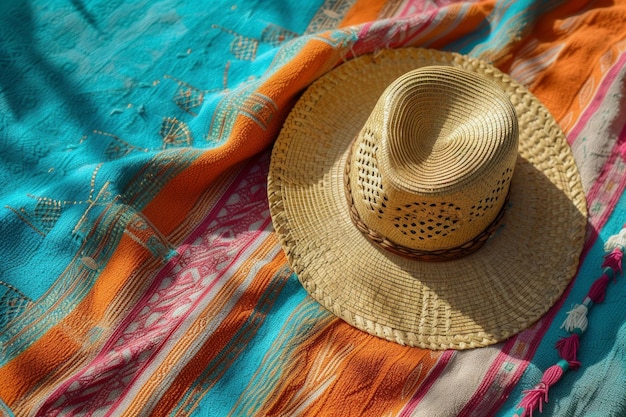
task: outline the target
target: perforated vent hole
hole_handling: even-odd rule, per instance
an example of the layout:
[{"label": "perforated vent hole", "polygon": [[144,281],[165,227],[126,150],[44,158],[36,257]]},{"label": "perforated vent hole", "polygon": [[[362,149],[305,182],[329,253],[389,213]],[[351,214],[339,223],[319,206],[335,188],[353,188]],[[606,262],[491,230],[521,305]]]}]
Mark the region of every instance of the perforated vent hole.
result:
[{"label": "perforated vent hole", "polygon": [[419,240],[430,239],[434,237],[443,237],[457,230],[459,226],[459,216],[460,208],[452,203],[440,202],[442,203],[432,203],[416,202],[395,208],[396,215],[394,218],[394,225],[403,235],[407,236],[412,240]]},{"label": "perforated vent hole", "polygon": [[511,179],[512,169],[507,168],[496,182],[493,188],[492,188],[490,196],[483,198],[470,208],[468,215],[468,221],[470,222],[475,219],[482,217],[496,205],[499,200],[501,194]]},{"label": "perforated vent hole", "polygon": [[512,169],[508,168],[502,173],[502,174],[499,180],[497,180],[495,186],[490,193],[495,194],[499,194],[503,189],[506,185],[510,183],[512,173]]},{"label": "perforated vent hole", "polygon": [[494,206],[498,199],[497,195],[479,200],[479,202],[471,207],[470,209],[468,221],[470,222],[474,219],[481,217],[486,214],[489,210],[493,209]]},{"label": "perforated vent hole", "polygon": [[370,134],[365,133],[356,151],[356,160],[358,168],[358,179],[357,184],[362,192],[366,208],[371,211],[376,213],[379,219],[382,219],[386,208],[386,203],[387,199],[383,192],[381,177],[377,169],[375,157],[378,147],[373,141]]}]

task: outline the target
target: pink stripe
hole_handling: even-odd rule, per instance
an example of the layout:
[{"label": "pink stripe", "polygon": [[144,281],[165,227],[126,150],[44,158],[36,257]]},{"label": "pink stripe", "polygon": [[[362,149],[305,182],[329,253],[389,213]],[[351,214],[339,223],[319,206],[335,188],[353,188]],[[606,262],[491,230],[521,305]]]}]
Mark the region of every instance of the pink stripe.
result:
[{"label": "pink stripe", "polygon": [[[408,33],[407,37],[401,42],[397,44],[393,45],[393,47],[398,47],[404,45],[410,45],[415,44],[416,41],[426,30],[431,28],[434,21],[439,14],[439,10],[433,10],[428,16],[425,21],[421,15],[418,19],[412,18],[407,24],[407,30],[404,32]],[[418,22],[422,25],[416,30],[412,31],[411,28],[415,22]]]},{"label": "pink stripe", "polygon": [[[212,215],[207,217],[195,230],[186,241],[184,248],[188,248],[195,239],[206,233],[212,222],[218,218],[221,209],[225,207],[228,201],[240,186],[241,181],[249,178],[249,168],[257,163],[256,159],[252,159],[229,188],[218,202],[213,210],[211,211]],[[224,274],[244,256],[244,248],[249,246],[249,243],[257,240],[259,236],[263,234],[271,221],[269,215],[254,234],[249,234],[246,245],[238,250],[237,255],[233,257],[226,267],[221,270],[197,299],[178,322],[183,323],[193,310],[194,311],[204,298],[213,289],[217,282],[221,280]],[[126,385],[124,392],[112,405],[106,415],[110,416],[121,403],[124,399],[125,395],[135,382],[149,366],[157,355],[163,343],[159,347],[154,350],[150,358],[135,373],[133,378],[130,383]],[[161,279],[157,279],[150,290],[147,294],[154,294]],[[144,299],[137,306],[135,310],[141,311]],[[176,262],[172,262],[168,270],[172,269]],[[174,326],[170,331],[170,333],[176,330]],[[159,276],[164,277],[165,273],[162,272]],[[168,339],[164,336],[163,341]],[[265,158],[260,159],[265,162]],[[126,320],[127,323],[132,320]]]},{"label": "pink stripe", "polygon": [[361,26],[358,33],[357,38],[359,39],[363,39],[367,34],[370,30],[373,25],[373,22],[369,22],[362,25]]},{"label": "pink stripe", "polygon": [[400,414],[400,417],[409,417],[423,399],[426,394],[435,383],[454,355],[457,352],[453,350],[447,350],[442,353],[437,363],[418,390],[403,409]]},{"label": "pink stripe", "polygon": [[[218,213],[223,208],[230,197],[238,187],[241,180],[245,178],[247,170],[244,170],[228,189],[220,199],[213,210],[211,210],[211,215],[207,216],[202,222],[189,236],[177,251],[179,255],[170,261],[158,274],[153,281],[150,287],[146,292],[142,300],[137,303],[134,308],[119,325],[117,329],[124,329],[133,321],[138,314],[145,306],[145,302],[148,297],[153,295],[161,284],[163,278],[170,273],[180,260],[180,255],[182,255],[201,234],[206,233],[208,225],[217,218]],[[118,340],[119,335],[117,331],[111,337],[107,343],[103,348],[105,351],[111,348]],[[212,288],[219,279],[219,275],[210,283],[208,291]],[[234,263],[234,259],[229,265],[229,267]],[[198,300],[203,299],[200,296]],[[261,233],[262,229],[258,231]]]},{"label": "pink stripe", "polygon": [[600,107],[607,93],[610,89],[613,82],[617,80],[617,75],[626,63],[626,54],[622,54],[618,60],[605,75],[601,83],[592,100],[579,118],[575,126],[572,128],[567,136],[569,145],[572,145],[593,115]]},{"label": "pink stripe", "polygon": [[[170,334],[176,330],[176,328],[172,327],[169,334],[162,338],[163,342],[152,353],[149,360],[143,363],[140,368],[135,373],[130,383],[126,385],[124,392],[112,405],[106,416],[110,416],[124,399],[125,395],[135,382],[152,363],[160,350],[164,342],[169,338]],[[197,300],[180,319],[179,323],[183,323],[188,316],[194,311],[204,298],[222,278],[224,273],[230,269],[242,257],[243,251],[242,249],[232,260],[228,265],[205,289]],[[264,231],[268,224],[266,221],[261,229],[254,236],[252,240],[256,240]]]},{"label": "pink stripe", "polygon": [[[410,15],[415,15],[416,11],[418,13],[432,12],[431,11],[445,8],[455,3],[456,2],[452,0],[444,1],[439,0],[441,1],[429,2],[424,6],[424,4],[421,4],[422,10],[415,10],[417,6],[414,2],[408,2],[404,9],[397,15],[401,16]],[[424,3],[423,1],[419,3]]]},{"label": "pink stripe", "polygon": [[598,231],[604,226],[612,212],[614,207],[622,195],[626,186],[626,123],[622,129],[601,174],[588,192],[588,196],[590,215],[591,231],[597,236]]},{"label": "pink stripe", "polygon": [[[260,163],[253,159],[240,174],[204,220],[178,249],[180,256],[171,260],[156,276],[142,298],[125,317],[94,359],[55,390],[39,411],[46,412],[89,412],[83,408],[95,402],[103,412],[105,407],[113,405],[107,412],[112,412],[121,401],[125,393],[120,391],[112,401],[107,394],[106,383],[110,380],[124,381],[123,388],[125,392],[147,367],[161,348],[163,342],[197,307],[231,267],[244,255],[245,248],[265,232],[271,220],[267,215],[260,227],[251,232],[246,221],[239,220],[239,231],[233,228],[233,232],[245,233],[245,239],[238,239],[232,255],[227,261],[228,266],[221,266],[209,282],[197,285],[194,280],[190,281],[191,271],[185,267],[174,275],[173,268],[179,263],[188,267],[193,266],[193,256],[205,245],[214,245],[213,250],[227,255],[228,240],[221,242],[220,230],[227,222],[222,217],[227,216],[233,211],[250,210],[249,215],[256,219],[264,217],[256,211],[266,211],[266,201],[255,202],[259,196],[250,191],[251,185],[260,184],[264,181],[268,157],[260,158]],[[145,322],[147,314],[141,310],[150,305],[153,312],[163,314],[164,323],[159,320],[152,323]],[[233,194],[241,195],[243,189],[247,190],[248,205],[243,207],[229,201]],[[214,233],[216,237],[209,242],[203,241],[199,248],[192,243],[207,233]],[[83,400],[81,391],[86,390],[90,392],[99,385],[101,389],[97,394]],[[186,310],[170,318],[168,313],[184,306]],[[163,289],[161,285],[168,276],[172,276],[172,283]],[[128,331],[132,325],[139,325],[140,331]],[[256,174],[249,173],[256,163]],[[159,294],[155,302],[151,299]]]},{"label": "pink stripe", "polygon": [[[467,417],[472,416],[474,412],[480,410],[480,415],[491,415],[501,407],[525,370],[528,364],[528,358],[532,357],[536,351],[543,336],[550,326],[552,320],[544,317],[533,327],[508,340],[492,363],[478,388],[459,415]],[[503,368],[503,363],[510,363],[513,367],[513,372],[508,371]],[[550,312],[558,312],[558,307],[554,308]]]},{"label": "pink stripe", "polygon": [[[437,15],[436,9],[427,16],[423,15],[412,16],[409,18],[397,18],[388,19],[363,26],[359,32],[357,41],[353,48],[357,56],[373,52],[382,48],[396,48],[414,42],[417,37],[429,27]],[[380,39],[386,39],[387,41],[383,46]]]}]

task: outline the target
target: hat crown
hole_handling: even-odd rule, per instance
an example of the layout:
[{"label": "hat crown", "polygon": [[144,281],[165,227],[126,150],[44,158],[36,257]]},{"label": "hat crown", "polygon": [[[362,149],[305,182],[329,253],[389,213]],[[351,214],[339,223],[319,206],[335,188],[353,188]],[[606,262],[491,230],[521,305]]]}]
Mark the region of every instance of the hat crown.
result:
[{"label": "hat crown", "polygon": [[400,246],[425,252],[445,250],[465,245],[489,228],[501,211],[507,195],[517,155],[518,141],[518,125],[514,108],[508,97],[496,84],[477,74],[454,67],[432,66],[412,71],[401,76],[385,90],[354,143],[349,162],[350,166],[349,180],[354,208],[367,228]]}]

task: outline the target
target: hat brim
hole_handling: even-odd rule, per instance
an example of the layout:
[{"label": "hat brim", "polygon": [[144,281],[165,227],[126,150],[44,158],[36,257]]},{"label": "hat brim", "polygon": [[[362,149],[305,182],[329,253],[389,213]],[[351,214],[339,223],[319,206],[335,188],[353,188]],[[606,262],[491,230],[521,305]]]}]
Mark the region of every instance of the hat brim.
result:
[{"label": "hat brim", "polygon": [[[341,65],[312,84],[297,102],[287,119],[273,149],[268,179],[268,193],[273,224],[291,265],[307,292],[330,311],[352,325],[374,335],[403,344],[432,349],[463,349],[489,345],[503,340],[532,325],[557,301],[576,272],[585,236],[587,211],[581,181],[570,149],[562,132],[548,111],[528,90],[486,62],[453,53],[415,48],[405,48],[359,57]],[[384,89],[399,76],[411,70],[428,65],[451,65],[479,73],[497,83],[509,96],[517,112],[520,132],[518,159],[512,181],[509,201],[501,226],[482,248],[472,255],[446,262],[419,262],[395,255],[371,243],[351,222],[344,192],[344,167],[351,143],[365,122]]]}]

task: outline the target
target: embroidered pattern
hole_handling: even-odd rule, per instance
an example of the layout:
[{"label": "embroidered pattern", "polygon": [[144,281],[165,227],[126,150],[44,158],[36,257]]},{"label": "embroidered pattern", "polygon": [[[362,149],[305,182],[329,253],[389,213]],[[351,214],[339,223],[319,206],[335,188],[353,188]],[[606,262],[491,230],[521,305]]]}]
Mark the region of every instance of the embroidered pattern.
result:
[{"label": "embroidered pattern", "polygon": [[355,0],[325,0],[324,4],[320,7],[315,15],[311,20],[305,32],[306,33],[316,33],[331,29],[335,29],[355,2]]},{"label": "embroidered pattern", "polygon": [[0,317],[0,329],[4,328],[25,309],[28,308],[32,301],[15,287],[0,280],[0,307],[4,313]]},{"label": "embroidered pattern", "polygon": [[167,117],[163,119],[160,132],[163,142],[163,148],[172,146],[176,147],[185,146],[190,146],[192,143],[192,135],[186,123],[181,121],[174,117]]},{"label": "embroidered pattern", "polygon": [[105,136],[111,139],[111,141],[105,150],[105,154],[108,160],[113,160],[118,159],[123,157],[127,155],[132,152],[148,152],[151,150],[146,148],[137,147],[123,140],[117,136],[110,133],[104,132],[95,129],[92,133],[100,135]]},{"label": "embroidered pattern", "polygon": [[273,46],[279,46],[285,42],[296,38],[298,34],[289,30],[274,24],[270,24],[266,26],[261,35],[260,41],[269,44]]},{"label": "embroidered pattern", "polygon": [[256,57],[258,45],[258,40],[239,34],[232,30],[220,26],[214,23],[211,27],[215,29],[218,29],[233,36],[233,39],[230,44],[230,51],[238,60],[254,61]]},{"label": "embroidered pattern", "polygon": [[204,101],[206,91],[197,88],[183,81],[177,79],[169,75],[165,75],[165,78],[173,80],[179,85],[173,100],[177,106],[187,113],[193,116],[197,116],[197,110],[201,107]]}]

